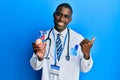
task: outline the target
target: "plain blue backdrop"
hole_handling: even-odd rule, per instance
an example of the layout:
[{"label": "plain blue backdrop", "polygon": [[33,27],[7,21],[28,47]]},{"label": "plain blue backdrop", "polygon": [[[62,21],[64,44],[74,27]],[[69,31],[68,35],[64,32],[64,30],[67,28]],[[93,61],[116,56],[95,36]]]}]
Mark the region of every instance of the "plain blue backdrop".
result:
[{"label": "plain blue backdrop", "polygon": [[86,38],[90,39],[95,36],[96,36],[96,41],[95,39],[94,45],[91,51],[91,54],[93,58],[94,62],[93,68],[92,68],[90,72],[86,73],[81,73],[80,78],[80,80],[120,80],[120,64],[119,60],[120,52],[120,44],[119,40],[120,38],[119,34],[120,30],[120,1],[118,0],[1,0],[0,3],[0,80],[40,80],[41,71],[34,71],[31,67],[29,61],[31,57],[33,52],[31,43],[34,42],[39,30],[47,30],[52,27],[53,27],[53,17],[52,15],[55,10],[55,9],[59,3],[66,2],[70,3],[73,8],[73,19],[71,23],[70,22],[69,27],[81,34]]}]

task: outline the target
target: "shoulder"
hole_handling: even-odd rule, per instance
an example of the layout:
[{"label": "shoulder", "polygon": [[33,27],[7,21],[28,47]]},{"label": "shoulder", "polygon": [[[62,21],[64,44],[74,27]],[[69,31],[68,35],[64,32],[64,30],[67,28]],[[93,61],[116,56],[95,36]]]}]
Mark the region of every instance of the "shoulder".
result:
[{"label": "shoulder", "polygon": [[73,40],[77,40],[82,41],[84,38],[81,34],[69,28],[70,34],[71,39]]},{"label": "shoulder", "polygon": [[50,38],[53,28],[52,28],[48,30],[46,30],[45,37],[46,39],[49,35]]}]

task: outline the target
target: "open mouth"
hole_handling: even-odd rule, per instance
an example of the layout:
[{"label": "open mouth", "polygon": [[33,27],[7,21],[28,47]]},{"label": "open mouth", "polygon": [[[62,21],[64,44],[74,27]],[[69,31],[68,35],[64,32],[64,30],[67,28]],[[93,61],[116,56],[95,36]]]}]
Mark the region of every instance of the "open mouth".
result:
[{"label": "open mouth", "polygon": [[60,26],[64,26],[64,23],[62,22],[58,22],[59,27]]}]

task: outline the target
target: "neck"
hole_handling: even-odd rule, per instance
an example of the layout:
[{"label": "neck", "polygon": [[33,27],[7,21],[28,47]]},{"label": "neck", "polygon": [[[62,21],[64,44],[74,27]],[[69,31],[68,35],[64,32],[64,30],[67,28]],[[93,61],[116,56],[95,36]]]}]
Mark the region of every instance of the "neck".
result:
[{"label": "neck", "polygon": [[56,27],[53,27],[59,32],[61,32],[65,30],[67,28],[61,29],[60,29]]}]

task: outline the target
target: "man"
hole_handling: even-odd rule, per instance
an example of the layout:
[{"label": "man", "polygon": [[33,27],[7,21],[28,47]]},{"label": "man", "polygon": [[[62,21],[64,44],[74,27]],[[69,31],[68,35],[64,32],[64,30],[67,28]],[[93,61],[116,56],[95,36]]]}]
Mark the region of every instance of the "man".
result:
[{"label": "man", "polygon": [[68,3],[63,3],[59,5],[58,6],[53,14],[54,20],[54,26],[51,30],[47,31],[47,33],[45,36],[45,42],[41,42],[43,41],[41,39],[37,39],[35,43],[33,43],[34,54],[33,55],[30,61],[31,65],[32,66],[34,70],[38,70],[42,69],[42,80],[79,80],[79,75],[80,71],[84,72],[88,72],[91,68],[93,64],[92,58],[91,58],[90,54],[90,50],[92,46],[95,39],[94,37],[90,42],[88,39],[84,39],[81,35],[72,30],[68,28],[67,29],[67,25],[71,22],[72,18],[72,15],[73,11],[71,7]]}]

